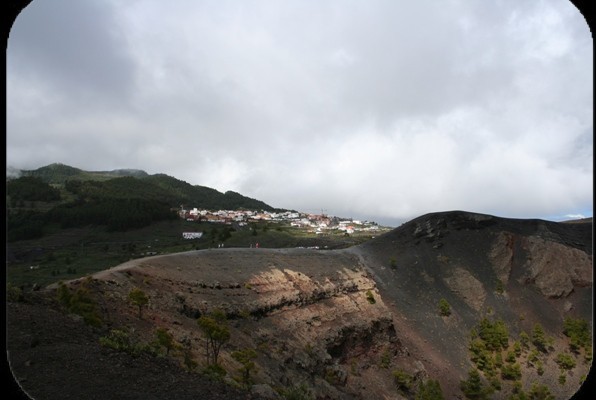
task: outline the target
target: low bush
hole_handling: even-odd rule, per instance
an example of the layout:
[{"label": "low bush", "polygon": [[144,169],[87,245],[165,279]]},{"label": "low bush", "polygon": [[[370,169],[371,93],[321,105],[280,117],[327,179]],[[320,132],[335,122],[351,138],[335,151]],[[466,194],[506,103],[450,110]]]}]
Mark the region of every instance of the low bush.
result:
[{"label": "low bush", "polygon": [[532,385],[530,390],[528,394],[528,398],[531,399],[550,400],[554,400],[555,398],[550,392],[549,388],[545,385],[539,384],[535,382]]},{"label": "low bush", "polygon": [[440,384],[437,380],[427,380],[426,382],[422,382],[415,396],[415,400],[444,400],[444,398]]},{"label": "low bush", "polygon": [[144,344],[139,341],[137,337],[130,333],[125,329],[111,329],[107,336],[103,336],[99,338],[100,344],[118,351],[124,352],[136,357],[143,353],[149,354],[156,357],[158,350],[154,344]]},{"label": "low bush", "polygon": [[60,282],[57,292],[57,299],[68,311],[68,312],[82,316],[85,323],[95,327],[100,327],[103,323],[102,319],[95,302],[92,298],[86,285],[87,281],[86,281],[73,292],[62,282]]},{"label": "low bush", "polygon": [[564,353],[559,353],[556,358],[555,362],[559,365],[560,369],[565,370],[570,370],[574,368],[576,364],[575,360],[570,354]]},{"label": "low bush", "polygon": [[398,370],[394,370],[393,373],[394,381],[399,391],[408,392],[412,389],[413,379],[411,375],[400,369]]},{"label": "low bush", "polygon": [[547,352],[548,342],[546,335],[542,327],[539,323],[536,323],[533,328],[531,338],[532,342],[536,347],[536,348],[542,352]]},{"label": "low bush", "polygon": [[20,302],[24,301],[24,298],[23,291],[20,287],[16,286],[9,282],[6,287],[6,297],[8,302]]},{"label": "low bush", "polygon": [[587,348],[591,346],[592,340],[590,329],[588,321],[581,319],[575,319],[570,317],[566,317],[564,321],[564,327],[563,332],[566,336],[570,338],[570,349],[574,352],[578,352],[580,348]]},{"label": "low bush", "polygon": [[445,298],[441,298],[438,303],[439,313],[442,316],[447,316],[451,315],[451,309],[450,305]]},{"label": "low bush", "polygon": [[208,366],[203,369],[203,374],[210,378],[217,380],[221,380],[227,373],[227,372],[221,365],[217,364],[209,364]]},{"label": "low bush", "polygon": [[501,369],[501,376],[503,379],[510,380],[517,380],[521,378],[521,369],[520,364],[517,363],[513,364],[505,364]]}]

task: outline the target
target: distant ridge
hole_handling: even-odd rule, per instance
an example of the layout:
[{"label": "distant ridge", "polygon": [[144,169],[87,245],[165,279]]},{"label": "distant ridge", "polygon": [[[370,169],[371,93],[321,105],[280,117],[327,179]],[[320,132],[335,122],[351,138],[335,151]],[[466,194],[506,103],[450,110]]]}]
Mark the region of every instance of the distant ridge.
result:
[{"label": "distant ridge", "polygon": [[110,171],[87,171],[60,163],[55,163],[33,170],[23,170],[19,172],[23,176],[30,176],[37,177],[50,184],[62,184],[69,180],[79,180],[83,181],[92,180],[105,180],[117,177],[129,176],[138,178],[149,176],[145,171],[136,169],[117,169]]},{"label": "distant ridge", "polygon": [[150,198],[168,203],[173,207],[183,206],[210,209],[245,209],[271,211],[279,210],[259,200],[248,197],[236,192],[230,191],[223,193],[211,188],[199,185],[192,185],[186,182],[162,173],[150,175],[145,171],[137,169],[117,169],[109,171],[87,171],[60,163],[55,163],[33,170],[10,170],[10,177],[7,172],[7,179],[13,179],[19,176],[27,176],[39,178],[45,183],[53,185],[64,185],[69,181],[92,182],[102,182],[101,186],[94,185],[88,189],[97,196],[100,192],[104,196],[119,198],[139,198],[146,199]]},{"label": "distant ridge", "polygon": [[121,176],[145,177],[148,176],[148,173],[142,170],[136,169],[114,169],[116,170],[108,171],[103,171],[97,173],[108,175],[119,176]]},{"label": "distant ridge", "polygon": [[393,240],[397,237],[408,236],[410,240],[419,241],[421,237],[440,241],[451,232],[477,230],[488,228],[494,231],[507,231],[515,234],[528,236],[533,235],[585,251],[588,254],[592,254],[592,218],[572,221],[557,222],[539,219],[521,219],[500,217],[491,215],[458,210],[453,211],[435,212],[422,215],[383,235],[377,240],[370,243],[384,242],[388,239]]},{"label": "distant ridge", "polygon": [[586,217],[588,218],[583,218],[570,220],[560,221],[563,223],[592,223],[592,217]]},{"label": "distant ridge", "polygon": [[79,176],[79,177],[85,172],[80,169],[59,163],[55,163],[42,167],[35,170],[20,170],[22,176],[30,176],[37,177],[48,183],[63,183],[67,180]]}]

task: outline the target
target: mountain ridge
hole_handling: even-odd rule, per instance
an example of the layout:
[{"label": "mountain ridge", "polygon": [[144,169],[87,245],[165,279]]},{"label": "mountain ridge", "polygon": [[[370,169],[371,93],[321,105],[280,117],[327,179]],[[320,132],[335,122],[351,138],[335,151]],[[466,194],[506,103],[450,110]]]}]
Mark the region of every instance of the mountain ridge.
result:
[{"label": "mountain ridge", "polygon": [[16,179],[17,175],[38,178],[50,185],[65,185],[74,181],[87,182],[103,182],[108,185],[121,179],[132,178],[155,185],[161,191],[166,190],[171,194],[165,197],[172,207],[177,207],[182,204],[209,209],[233,209],[244,208],[248,209],[272,211],[281,209],[272,207],[264,202],[232,191],[220,192],[215,189],[204,186],[191,184],[163,173],[149,174],[143,170],[135,169],[117,169],[109,171],[88,171],[60,163],[55,163],[32,170],[21,170],[17,172],[14,168],[7,169],[7,180]]}]

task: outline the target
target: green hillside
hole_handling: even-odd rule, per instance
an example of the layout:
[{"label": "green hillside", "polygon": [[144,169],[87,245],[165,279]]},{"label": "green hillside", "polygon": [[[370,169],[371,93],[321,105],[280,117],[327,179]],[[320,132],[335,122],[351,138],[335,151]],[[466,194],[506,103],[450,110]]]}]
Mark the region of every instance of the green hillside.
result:
[{"label": "green hillside", "polygon": [[274,208],[261,201],[253,199],[231,191],[223,193],[211,188],[191,184],[163,174],[148,175],[145,171],[126,169],[107,171],[86,171],[62,164],[52,164],[35,170],[21,171],[21,177],[7,180],[7,215],[8,241],[35,239],[60,229],[99,226],[105,227],[109,231],[125,231],[141,228],[160,221],[177,219],[176,211],[181,205],[213,210],[224,209],[233,210],[240,209],[273,211]]},{"label": "green hillside", "polygon": [[253,199],[231,191],[223,193],[208,187],[197,185],[193,185],[164,174],[156,174],[145,177],[142,181],[149,182],[173,195],[179,203],[175,205],[183,205],[206,209],[243,209],[273,211],[274,208],[261,201]]}]

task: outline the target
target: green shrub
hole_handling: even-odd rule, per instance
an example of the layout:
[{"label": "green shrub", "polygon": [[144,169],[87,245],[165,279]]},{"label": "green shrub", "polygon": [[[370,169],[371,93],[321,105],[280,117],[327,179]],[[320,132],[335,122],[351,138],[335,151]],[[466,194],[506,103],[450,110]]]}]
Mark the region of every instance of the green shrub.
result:
[{"label": "green shrub", "polygon": [[503,379],[510,380],[517,380],[521,378],[521,368],[518,362],[514,364],[508,364],[504,365],[501,369],[501,375]]},{"label": "green shrub", "polygon": [[381,368],[386,369],[387,369],[390,367],[391,361],[391,353],[387,350],[385,351],[384,351],[381,357],[380,364]]},{"label": "green shrub", "polygon": [[103,336],[99,338],[100,344],[118,351],[124,352],[136,357],[142,353],[146,353],[155,356],[157,354],[153,346],[149,344],[144,344],[139,341],[138,338],[128,332],[124,329],[111,329],[107,336]]},{"label": "green shrub", "polygon": [[311,392],[305,384],[293,386],[292,387],[281,390],[281,394],[285,400],[309,400],[313,399]]},{"label": "green shrub", "polygon": [[142,311],[143,307],[147,305],[149,301],[149,299],[145,292],[139,288],[134,288],[129,292],[128,297],[132,304],[138,307],[139,311],[139,318],[142,318]]},{"label": "green shrub", "polygon": [[539,323],[536,323],[533,328],[532,333],[532,344],[534,344],[539,351],[543,352],[547,352],[548,341],[547,340],[546,335],[542,327]]},{"label": "green shrub", "polygon": [[[469,349],[471,353],[471,359],[476,365],[479,370],[486,372],[493,370],[495,366],[495,362],[493,359],[492,353],[486,349],[486,345],[480,338],[476,338],[470,342],[470,346]],[[501,363],[502,365],[502,358]]]},{"label": "green shrub", "polygon": [[396,269],[397,267],[397,261],[395,257],[391,257],[390,260],[390,266],[392,269]]},{"label": "green shrub", "polygon": [[464,394],[467,399],[474,400],[480,400],[489,399],[489,394],[493,391],[488,387],[483,384],[481,379],[480,374],[476,369],[469,370],[468,379],[460,382],[460,388]]},{"label": "green shrub", "polygon": [[103,322],[98,310],[95,302],[91,297],[88,289],[86,285],[89,281],[84,281],[74,293],[63,282],[59,282],[59,286],[57,292],[57,299],[60,304],[66,308],[68,312],[82,316],[85,323],[91,326],[100,327]]},{"label": "green shrub", "polygon": [[496,282],[495,291],[500,294],[502,294],[504,291],[504,286],[502,281],[501,280],[497,280]]},{"label": "green shrub", "polygon": [[366,294],[366,298],[369,303],[371,304],[375,304],[376,302],[376,301],[372,292],[370,291],[372,290],[367,290]]},{"label": "green shrub", "polygon": [[566,317],[564,321],[564,327],[563,332],[566,336],[570,338],[570,349],[575,352],[578,352],[581,347],[586,348],[590,346],[592,341],[590,329],[588,321],[580,318],[576,319],[570,317]]},{"label": "green shrub", "polygon": [[413,382],[413,377],[404,371],[400,369],[398,370],[394,370],[393,373],[394,381],[399,391],[409,392],[411,390]]},{"label": "green shrub", "polygon": [[235,351],[231,353],[232,357],[242,365],[239,369],[240,374],[240,381],[248,387],[252,382],[250,374],[257,367],[253,361],[257,356],[257,352],[253,349],[247,349]]},{"label": "green shrub", "polygon": [[555,400],[555,398],[550,392],[549,388],[545,385],[539,384],[535,382],[532,385],[527,397],[531,400]]},{"label": "green shrub", "polygon": [[498,351],[496,350],[506,349],[508,346],[509,335],[508,330],[505,324],[502,320],[491,321],[487,318],[483,318],[480,322],[478,328],[478,336],[485,342],[487,350]]},{"label": "green shrub", "polygon": [[437,380],[427,380],[426,382],[422,382],[415,396],[415,400],[444,400],[444,398],[440,384]]},{"label": "green shrub", "polygon": [[539,354],[538,350],[534,349],[529,353],[528,358],[528,362],[534,364],[532,363],[536,363],[538,360],[538,356]]},{"label": "green shrub", "polygon": [[513,345],[513,349],[515,356],[516,357],[520,357],[522,353],[522,349],[521,345],[519,341],[515,341]]},{"label": "green shrub", "polygon": [[218,380],[222,379],[227,373],[227,372],[221,365],[217,364],[209,364],[208,366],[203,369],[203,374],[211,378]]},{"label": "green shrub", "polygon": [[334,385],[338,385],[340,384],[340,380],[338,375],[335,369],[331,367],[327,367],[325,370],[324,378],[329,384]]},{"label": "green shrub", "polygon": [[520,334],[520,342],[522,349],[527,350],[529,350],[529,347],[530,339],[528,335],[525,331],[522,331]]},{"label": "green shrub", "polygon": [[491,386],[495,391],[499,391],[502,389],[501,385],[501,381],[498,377],[494,376],[489,379],[489,382]]},{"label": "green shrub", "polygon": [[507,352],[506,361],[509,363],[515,363],[516,359],[516,357],[515,352],[510,350],[510,351]]},{"label": "green shrub", "polygon": [[157,343],[158,345],[165,348],[166,350],[166,355],[169,355],[170,350],[171,350],[175,347],[175,343],[172,334],[167,331],[167,329],[163,328],[158,328],[155,333],[157,338],[156,337]]},{"label": "green shrub", "polygon": [[183,358],[183,365],[185,369],[189,372],[192,372],[197,368],[198,364],[194,359],[192,351],[189,344],[182,346]]},{"label": "green shrub", "polygon": [[536,364],[536,369],[539,376],[542,376],[544,373],[544,367],[542,361],[538,360]]},{"label": "green shrub", "polygon": [[520,380],[516,380],[513,382],[512,389],[512,393],[518,394],[523,392],[522,387],[523,389],[522,383]]},{"label": "green shrub", "polygon": [[556,358],[556,362],[562,370],[570,370],[574,368],[576,364],[575,360],[570,354],[564,353],[559,353]]},{"label": "green shrub", "polygon": [[107,347],[120,351],[127,351],[132,348],[131,340],[128,334],[125,330],[116,329],[112,329],[107,336],[103,336],[99,338],[100,344]]},{"label": "green shrub", "polygon": [[7,301],[10,302],[22,302],[24,299],[23,292],[21,288],[9,282],[6,287],[6,291]]},{"label": "green shrub", "polygon": [[451,309],[450,305],[445,298],[441,298],[438,303],[439,313],[442,316],[447,316],[451,315]]},{"label": "green shrub", "polygon": [[482,371],[488,376],[494,375],[496,368],[496,366],[491,354],[491,353],[487,352],[480,358],[476,364],[478,369]]}]

